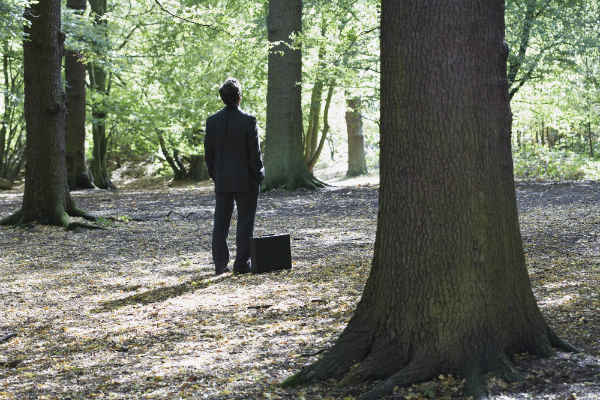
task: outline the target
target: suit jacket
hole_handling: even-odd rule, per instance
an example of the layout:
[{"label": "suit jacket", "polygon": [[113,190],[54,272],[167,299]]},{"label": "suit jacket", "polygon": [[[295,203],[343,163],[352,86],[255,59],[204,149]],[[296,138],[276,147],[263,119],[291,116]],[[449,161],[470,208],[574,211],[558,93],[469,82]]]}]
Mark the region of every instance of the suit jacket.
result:
[{"label": "suit jacket", "polygon": [[237,107],[228,106],[206,119],[206,132],[204,145],[205,149],[205,159],[209,175],[215,183],[215,191],[220,192],[240,192],[257,191],[265,175],[258,135],[257,123],[255,117],[244,112]]}]

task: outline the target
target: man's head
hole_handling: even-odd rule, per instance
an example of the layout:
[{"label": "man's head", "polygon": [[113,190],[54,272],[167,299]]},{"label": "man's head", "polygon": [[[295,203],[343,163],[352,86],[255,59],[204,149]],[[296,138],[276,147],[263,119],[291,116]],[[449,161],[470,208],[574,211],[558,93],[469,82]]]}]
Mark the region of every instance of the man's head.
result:
[{"label": "man's head", "polygon": [[242,92],[240,83],[234,78],[228,78],[222,85],[219,90],[220,97],[225,104],[229,106],[238,106],[241,100]]}]

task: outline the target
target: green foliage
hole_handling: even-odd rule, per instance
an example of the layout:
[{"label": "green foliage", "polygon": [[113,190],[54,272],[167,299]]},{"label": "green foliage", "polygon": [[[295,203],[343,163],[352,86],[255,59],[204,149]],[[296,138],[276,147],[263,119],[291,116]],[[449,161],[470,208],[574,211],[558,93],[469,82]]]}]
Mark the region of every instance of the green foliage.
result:
[{"label": "green foliage", "polygon": [[[63,29],[66,35],[65,47],[81,50],[85,61],[101,65],[108,73],[109,94],[106,98],[88,89],[88,104],[101,104],[107,113],[106,121],[111,165],[118,165],[127,160],[162,159],[157,132],[161,132],[169,151],[185,155],[202,153],[205,118],[222,107],[217,91],[219,84],[230,75],[242,81],[244,93],[242,108],[258,116],[260,127],[265,127],[267,72],[266,0],[146,0],[122,2],[108,0],[108,10],[97,25],[90,4],[82,15],[63,7]],[[514,117],[513,139],[519,133],[521,142],[528,150],[541,145],[540,131],[549,128],[559,135],[552,151],[530,150],[514,155],[524,177],[546,179],[577,176],[577,157],[565,156],[571,152],[596,156],[600,153],[600,4],[591,0],[506,0],[506,38],[509,48],[508,72],[513,96],[511,104]],[[329,116],[331,127],[322,155],[323,163],[337,163],[344,159],[346,141],[344,96],[360,96],[363,100],[364,129],[369,167],[377,166],[379,139],[379,28],[380,2],[376,0],[304,0],[303,33],[295,41],[303,50],[303,110],[307,129],[311,105],[311,95],[317,81],[323,82],[322,101],[330,85],[336,86]],[[20,71],[24,8],[28,0],[0,0],[0,43],[9,44],[11,74]],[[10,106],[16,120],[22,124],[22,86],[10,91],[2,84],[0,114]],[[555,169],[553,160],[567,163]],[[93,116],[88,111],[88,125]]]},{"label": "green foliage", "polygon": [[26,22],[26,20],[23,15],[24,9],[28,2],[25,0],[0,0],[0,41],[3,41],[11,39],[22,39],[23,33],[23,27]]},{"label": "green foliage", "polygon": [[[15,31],[9,32],[3,29],[7,26],[3,25],[0,29],[0,177],[13,181],[16,179],[24,163],[25,137],[25,128],[23,112],[24,94],[24,85],[22,65],[23,60],[22,41],[22,35]],[[23,9],[12,4],[22,15]]]},{"label": "green foliage", "polygon": [[594,29],[599,21],[598,6],[596,2],[588,0],[506,0],[506,38],[509,48],[508,66],[511,97],[525,84],[531,80],[542,80],[552,73],[556,67],[567,68],[576,65],[576,56],[596,47],[600,42],[597,35],[589,35],[589,31]]},{"label": "green foliage", "polygon": [[[161,132],[170,151],[176,150],[182,154],[202,153],[204,120],[223,106],[217,90],[221,82],[229,76],[236,76],[243,84],[243,108],[264,121],[264,102],[266,87],[266,39],[264,5],[260,2],[237,2],[225,1],[193,2],[161,1],[164,10],[157,7],[155,1],[148,0],[127,4],[115,3],[111,13],[106,16],[110,43],[113,43],[109,61],[112,81],[111,93],[106,105],[109,109],[113,154],[121,153],[125,157],[143,158],[153,154],[160,157],[157,131]],[[163,10],[176,14],[196,24],[176,18]]]},{"label": "green foliage", "polygon": [[579,154],[570,151],[560,150],[552,151],[542,147],[534,147],[533,149],[516,152],[513,156],[515,177],[519,179],[530,180],[546,180],[553,181],[591,179],[598,179],[598,170],[590,164],[590,160]]}]

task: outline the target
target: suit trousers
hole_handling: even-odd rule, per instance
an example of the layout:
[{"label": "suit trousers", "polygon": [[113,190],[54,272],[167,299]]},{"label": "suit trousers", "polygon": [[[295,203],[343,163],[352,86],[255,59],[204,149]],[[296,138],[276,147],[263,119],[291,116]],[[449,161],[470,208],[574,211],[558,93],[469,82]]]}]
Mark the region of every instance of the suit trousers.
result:
[{"label": "suit trousers", "polygon": [[243,272],[247,272],[250,267],[250,241],[253,235],[254,224],[257,205],[258,191],[252,191],[248,192],[216,192],[216,199],[213,228],[212,243],[212,254],[216,272],[219,273],[226,267],[229,261],[229,250],[227,244],[227,239],[229,231],[234,202],[234,200],[237,208],[236,254],[234,265],[234,271]]}]

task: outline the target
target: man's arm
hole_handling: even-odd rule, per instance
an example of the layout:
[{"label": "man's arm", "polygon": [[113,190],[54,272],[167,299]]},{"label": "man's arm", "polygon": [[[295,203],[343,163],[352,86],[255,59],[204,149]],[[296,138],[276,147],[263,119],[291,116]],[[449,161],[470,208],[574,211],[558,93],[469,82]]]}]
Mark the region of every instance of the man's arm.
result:
[{"label": "man's arm", "polygon": [[214,181],[215,179],[215,151],[214,140],[212,132],[212,128],[207,119],[206,124],[206,132],[204,140],[204,151],[205,161],[210,178]]},{"label": "man's arm", "polygon": [[265,172],[263,163],[258,134],[257,122],[255,117],[251,117],[251,122],[250,133],[248,137],[248,158],[250,171],[252,175],[258,183],[262,182],[265,176]]}]

